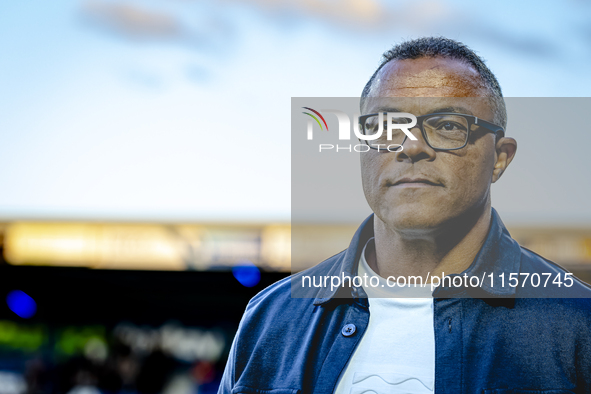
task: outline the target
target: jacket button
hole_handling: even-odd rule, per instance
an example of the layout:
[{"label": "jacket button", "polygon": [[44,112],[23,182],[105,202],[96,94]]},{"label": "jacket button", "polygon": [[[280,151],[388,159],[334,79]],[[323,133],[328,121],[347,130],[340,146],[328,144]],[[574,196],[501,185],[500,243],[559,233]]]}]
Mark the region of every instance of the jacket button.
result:
[{"label": "jacket button", "polygon": [[353,335],[356,331],[356,326],[353,324],[346,324],[342,329],[341,333],[342,333],[343,336],[348,337]]}]

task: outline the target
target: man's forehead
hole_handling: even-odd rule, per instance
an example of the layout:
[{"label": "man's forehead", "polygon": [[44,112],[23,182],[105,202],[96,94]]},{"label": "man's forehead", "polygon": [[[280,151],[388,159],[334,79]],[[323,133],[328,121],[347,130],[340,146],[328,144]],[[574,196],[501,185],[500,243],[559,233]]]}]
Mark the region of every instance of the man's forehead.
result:
[{"label": "man's forehead", "polygon": [[489,92],[478,72],[470,65],[460,60],[438,57],[434,58],[426,58],[399,60],[394,60],[385,65],[376,76],[368,97],[363,102],[363,113],[388,112],[408,112],[418,116],[424,114],[438,112],[453,112],[464,113],[486,118],[492,117]]},{"label": "man's forehead", "polygon": [[396,60],[390,61],[379,71],[372,85],[369,95],[376,97],[471,97],[486,96],[488,91],[482,79],[478,73],[471,65],[459,60],[439,57],[427,58]]},{"label": "man's forehead", "polygon": [[489,112],[490,102],[490,97],[368,97],[365,103],[366,113],[389,112],[407,112],[418,116],[431,113],[446,112],[460,113],[479,116],[484,116],[483,112]]}]

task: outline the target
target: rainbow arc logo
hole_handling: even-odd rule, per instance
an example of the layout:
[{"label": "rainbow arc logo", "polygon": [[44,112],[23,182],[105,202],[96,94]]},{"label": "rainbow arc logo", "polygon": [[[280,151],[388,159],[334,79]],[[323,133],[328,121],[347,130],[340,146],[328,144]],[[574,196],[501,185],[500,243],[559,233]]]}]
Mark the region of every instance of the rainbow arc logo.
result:
[{"label": "rainbow arc logo", "polygon": [[[327,131],[328,131],[328,128],[327,123],[322,115],[317,111],[311,108],[307,107],[301,107],[308,110],[319,116],[325,126]],[[321,129],[322,131],[323,129],[322,125],[317,117],[312,114],[308,112],[301,112],[311,117],[317,122]]]}]

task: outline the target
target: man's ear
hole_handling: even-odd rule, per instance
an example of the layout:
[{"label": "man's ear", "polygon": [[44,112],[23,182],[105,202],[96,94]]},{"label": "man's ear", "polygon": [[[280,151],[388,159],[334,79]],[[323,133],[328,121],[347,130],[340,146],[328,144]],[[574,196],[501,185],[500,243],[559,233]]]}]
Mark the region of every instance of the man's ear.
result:
[{"label": "man's ear", "polygon": [[517,143],[515,139],[507,137],[503,137],[497,141],[495,149],[496,149],[496,161],[494,167],[492,181],[493,183],[497,181],[501,176],[510,163],[513,159],[515,155],[517,147]]}]

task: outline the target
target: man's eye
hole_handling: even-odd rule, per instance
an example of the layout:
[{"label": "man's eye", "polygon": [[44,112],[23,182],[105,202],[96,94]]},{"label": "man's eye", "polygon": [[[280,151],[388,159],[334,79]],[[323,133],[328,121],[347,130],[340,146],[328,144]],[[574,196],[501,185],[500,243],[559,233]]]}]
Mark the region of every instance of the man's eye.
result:
[{"label": "man's eye", "polygon": [[466,126],[455,122],[441,122],[441,123],[437,125],[437,131],[445,133],[456,132],[466,132]]},{"label": "man's eye", "polygon": [[445,122],[441,124],[440,124],[438,128],[438,130],[447,131],[456,131],[465,130],[465,127],[461,125],[451,122]]}]

